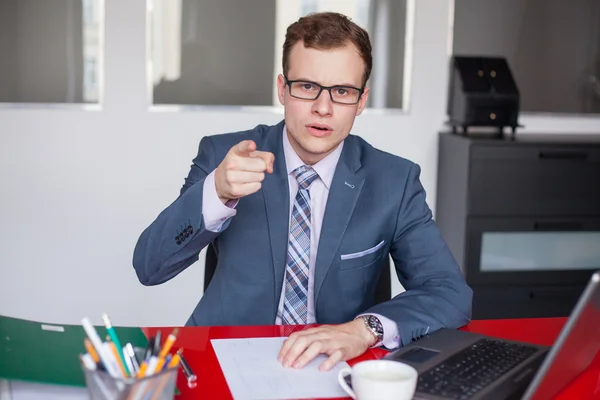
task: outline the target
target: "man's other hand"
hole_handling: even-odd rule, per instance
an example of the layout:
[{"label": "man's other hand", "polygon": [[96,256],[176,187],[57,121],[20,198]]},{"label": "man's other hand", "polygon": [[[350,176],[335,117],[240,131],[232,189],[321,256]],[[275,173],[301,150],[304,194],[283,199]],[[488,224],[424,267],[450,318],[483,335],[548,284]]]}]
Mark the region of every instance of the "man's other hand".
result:
[{"label": "man's other hand", "polygon": [[319,354],[328,354],[328,359],[319,366],[319,370],[328,371],[340,361],[345,361],[361,355],[376,341],[375,336],[366,328],[362,319],[359,318],[353,321],[339,325],[326,325],[292,333],[285,341],[277,358],[285,367],[302,368]]},{"label": "man's other hand", "polygon": [[234,200],[251,194],[257,192],[261,187],[265,176],[264,172],[273,173],[274,155],[269,152],[257,151],[255,142],[251,140],[245,140],[232,147],[215,172],[215,185],[217,194],[220,200],[225,204],[230,200]]}]

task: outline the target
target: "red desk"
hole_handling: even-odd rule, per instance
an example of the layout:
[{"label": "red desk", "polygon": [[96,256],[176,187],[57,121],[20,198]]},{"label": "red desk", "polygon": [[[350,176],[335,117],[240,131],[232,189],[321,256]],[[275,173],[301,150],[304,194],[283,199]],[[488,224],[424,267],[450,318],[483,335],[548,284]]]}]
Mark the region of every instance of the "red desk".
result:
[{"label": "red desk", "polygon": [[[232,399],[225,379],[220,368],[216,355],[210,343],[211,339],[233,338],[289,336],[292,332],[307,328],[302,326],[261,326],[259,327],[189,327],[181,329],[174,351],[180,347],[184,347],[184,354],[193,371],[198,377],[198,386],[193,389],[188,389],[185,378],[181,372],[178,378],[178,386],[182,393],[178,398],[182,400],[203,398],[218,399]],[[535,319],[474,321],[462,329],[497,337],[544,345],[552,345],[567,318],[545,318]],[[600,399],[600,352],[590,367],[559,394],[556,399]],[[373,349],[368,351],[360,357],[347,361],[351,366],[359,361],[380,358],[388,352],[381,349]],[[143,330],[147,336],[153,336],[158,329],[162,330],[163,335],[169,332],[172,328],[147,328]]]}]

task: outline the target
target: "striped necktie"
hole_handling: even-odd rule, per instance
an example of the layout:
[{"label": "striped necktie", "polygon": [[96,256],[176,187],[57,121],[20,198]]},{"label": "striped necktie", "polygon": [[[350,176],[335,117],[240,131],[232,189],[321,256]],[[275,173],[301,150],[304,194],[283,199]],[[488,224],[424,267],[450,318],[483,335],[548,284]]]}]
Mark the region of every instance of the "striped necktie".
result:
[{"label": "striped necktie", "polygon": [[312,168],[307,166],[302,166],[292,171],[298,183],[298,192],[295,199],[291,217],[286,267],[284,304],[282,316],[282,324],[307,324],[308,276],[309,272],[311,216],[309,187],[318,176]]}]

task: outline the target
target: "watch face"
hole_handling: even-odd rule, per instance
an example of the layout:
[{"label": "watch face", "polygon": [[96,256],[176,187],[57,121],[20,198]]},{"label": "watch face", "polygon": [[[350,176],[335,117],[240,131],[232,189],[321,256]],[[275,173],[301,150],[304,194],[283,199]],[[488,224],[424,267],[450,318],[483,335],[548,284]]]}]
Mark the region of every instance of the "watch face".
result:
[{"label": "watch face", "polygon": [[378,335],[383,335],[383,327],[381,323],[377,317],[373,316],[369,316],[368,319],[369,326],[373,328]]}]

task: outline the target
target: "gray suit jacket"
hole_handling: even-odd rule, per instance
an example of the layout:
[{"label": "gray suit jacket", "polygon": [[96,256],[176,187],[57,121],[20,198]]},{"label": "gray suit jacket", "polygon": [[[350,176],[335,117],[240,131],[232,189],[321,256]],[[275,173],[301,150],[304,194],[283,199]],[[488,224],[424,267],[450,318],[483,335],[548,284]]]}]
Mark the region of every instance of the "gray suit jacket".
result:
[{"label": "gray suit jacket", "polygon": [[[331,185],[320,237],[314,277],[315,313],[319,324],[334,324],[347,322],[364,312],[379,313],[398,323],[402,346],[424,334],[445,327],[458,328],[470,321],[472,293],[432,219],[432,214],[426,203],[425,192],[419,180],[420,170],[416,164],[376,149],[357,136],[350,135],[346,139]],[[290,200],[282,140],[283,121],[275,126],[260,125],[249,131],[204,137],[179,197],[158,216],[140,237],[134,251],[133,264],[140,282],[145,285],[156,285],[171,279],[197,260],[201,250],[212,241],[218,254],[218,263],[214,277],[189,319],[186,325],[273,325],[275,320],[284,277],[287,249]],[[258,149],[271,152],[275,155],[274,173],[266,175],[261,191],[239,199],[237,215],[227,221],[219,233],[205,230],[202,212],[204,178],[218,166],[231,147],[245,139],[255,140]],[[374,289],[380,273],[381,260],[391,254],[398,276],[406,291],[386,302],[374,306]],[[347,258],[341,256],[365,252],[362,256]]]}]

